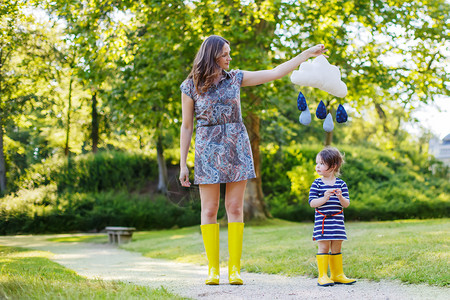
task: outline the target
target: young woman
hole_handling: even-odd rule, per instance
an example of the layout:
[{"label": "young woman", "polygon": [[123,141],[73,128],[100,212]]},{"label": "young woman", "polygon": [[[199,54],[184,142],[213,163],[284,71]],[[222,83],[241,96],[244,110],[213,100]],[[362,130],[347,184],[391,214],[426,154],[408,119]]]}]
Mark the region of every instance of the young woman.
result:
[{"label": "young woman", "polygon": [[180,138],[180,181],[183,187],[190,187],[189,174],[186,162],[194,126],[194,117],[196,122],[194,185],[199,184],[201,203],[201,230],[208,261],[209,273],[205,284],[214,285],[219,284],[219,226],[217,220],[220,192],[220,183],[226,183],[225,204],[228,219],[229,283],[239,285],[243,284],[240,274],[240,261],[242,249],[243,224],[243,200],[247,179],[256,178],[248,135],[242,119],[240,104],[240,87],[257,85],[278,79],[288,74],[309,58],[320,55],[327,51],[323,45],[317,45],[303,52],[294,58],[271,70],[253,71],[232,70],[228,72],[231,60],[231,52],[230,43],[222,37],[214,35],[207,38],[202,44],[195,58],[192,70],[187,78],[180,86],[182,93],[182,122]]}]

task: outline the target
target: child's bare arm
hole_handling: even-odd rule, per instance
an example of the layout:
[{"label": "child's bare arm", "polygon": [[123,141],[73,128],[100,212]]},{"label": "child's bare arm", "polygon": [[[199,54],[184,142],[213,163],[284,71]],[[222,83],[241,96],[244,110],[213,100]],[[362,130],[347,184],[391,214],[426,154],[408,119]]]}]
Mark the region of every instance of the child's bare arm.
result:
[{"label": "child's bare arm", "polygon": [[338,198],[341,204],[344,208],[346,208],[348,207],[350,203],[349,199],[345,198],[342,194],[342,190],[340,189],[336,189],[335,192],[335,194]]},{"label": "child's bare arm", "polygon": [[315,199],[310,201],[310,206],[316,208],[314,207],[319,207],[326,203],[330,198],[332,194],[333,194],[335,190],[327,190],[324,194],[324,196],[320,198]]}]

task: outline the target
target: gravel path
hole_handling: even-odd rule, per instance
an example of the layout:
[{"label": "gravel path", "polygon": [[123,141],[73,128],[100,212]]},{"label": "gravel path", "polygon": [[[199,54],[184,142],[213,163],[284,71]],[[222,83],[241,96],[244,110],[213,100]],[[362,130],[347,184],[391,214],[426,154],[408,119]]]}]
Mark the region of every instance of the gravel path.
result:
[{"label": "gravel path", "polygon": [[[299,277],[288,277],[277,275],[246,273],[241,273],[245,284],[241,286],[232,286],[228,284],[226,268],[221,269],[221,286],[204,286],[204,278],[207,273],[207,267],[144,257],[140,253],[129,252],[107,244],[77,243],[60,243],[50,242],[46,240],[49,236],[0,236],[0,245],[22,247],[53,252],[54,256],[50,259],[86,277],[107,280],[117,280],[157,288],[163,286],[168,290],[179,295],[196,299],[324,299],[329,296],[335,299],[450,299],[449,289],[424,285],[408,285],[397,282],[389,281],[374,282],[360,279],[356,284],[350,286],[338,285],[331,287],[317,287],[315,278]],[[50,237],[64,237],[70,235],[53,235]]]}]

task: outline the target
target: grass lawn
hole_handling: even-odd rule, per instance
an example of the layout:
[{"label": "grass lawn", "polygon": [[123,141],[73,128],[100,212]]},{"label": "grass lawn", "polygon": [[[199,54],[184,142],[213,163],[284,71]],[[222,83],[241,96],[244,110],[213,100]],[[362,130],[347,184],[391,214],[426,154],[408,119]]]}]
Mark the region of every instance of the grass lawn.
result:
[{"label": "grass lawn", "polygon": [[[344,270],[349,277],[377,280],[382,279],[397,279],[409,283],[426,283],[439,286],[448,286],[450,281],[449,265],[450,259],[450,219],[435,219],[431,220],[407,220],[376,222],[346,222],[348,241],[343,242]],[[244,233],[244,246],[242,260],[242,268],[250,272],[259,272],[275,274],[317,276],[315,256],[317,249],[316,243],[312,241],[312,223],[296,223],[279,220],[269,220],[266,225],[246,226]],[[207,261],[204,250],[199,226],[180,229],[145,232],[139,232],[133,235],[133,242],[122,246],[125,249],[139,252],[148,257],[168,259],[205,265]],[[221,244],[220,253],[221,265],[226,266],[228,257],[226,228],[221,228],[220,236]]]},{"label": "grass lawn", "polygon": [[[348,277],[376,280],[385,279],[398,279],[407,283],[426,283],[439,286],[448,286],[450,282],[449,264],[450,260],[450,219],[434,219],[430,220],[406,220],[375,222],[346,222],[348,241],[343,242],[344,270]],[[244,246],[241,267],[247,271],[273,274],[317,276],[316,260],[317,244],[311,240],[313,223],[297,223],[274,219],[261,224],[246,225],[244,232]],[[121,246],[127,250],[140,252],[145,256],[206,265],[207,260],[203,245],[199,226],[187,228],[134,233],[132,242]],[[220,239],[220,252],[221,266],[226,266],[228,257],[227,242],[227,228],[221,228]],[[52,239],[60,242],[83,241],[106,243],[108,237],[104,236],[86,236]]]},{"label": "grass lawn", "polygon": [[62,266],[49,260],[51,253],[47,252],[0,246],[0,299],[111,299],[185,299],[171,294],[163,289],[153,290],[149,288],[135,285],[116,282],[97,280],[89,280]]}]

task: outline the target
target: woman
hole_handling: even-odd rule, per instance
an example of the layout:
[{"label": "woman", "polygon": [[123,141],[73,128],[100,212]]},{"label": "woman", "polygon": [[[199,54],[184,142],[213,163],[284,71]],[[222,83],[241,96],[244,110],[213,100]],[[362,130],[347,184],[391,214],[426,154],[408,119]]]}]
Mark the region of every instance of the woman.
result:
[{"label": "woman", "polygon": [[209,272],[206,285],[219,285],[219,226],[217,220],[220,192],[220,183],[226,183],[225,203],[228,220],[229,275],[229,284],[243,285],[240,275],[240,261],[242,249],[243,224],[243,200],[247,180],[256,177],[248,134],[242,120],[240,105],[240,87],[257,85],[278,79],[288,74],[309,58],[320,55],[327,51],[323,45],[317,45],[303,52],[294,58],[272,69],[252,72],[248,71],[234,70],[227,72],[231,59],[229,42],[220,36],[213,35],[207,38],[202,44],[195,58],[192,70],[187,78],[180,86],[182,93],[182,122],[180,138],[180,181],[183,187],[190,187],[189,172],[186,163],[194,126],[194,113],[196,121],[195,162],[194,183],[199,185],[201,202],[201,230],[208,261]]}]

